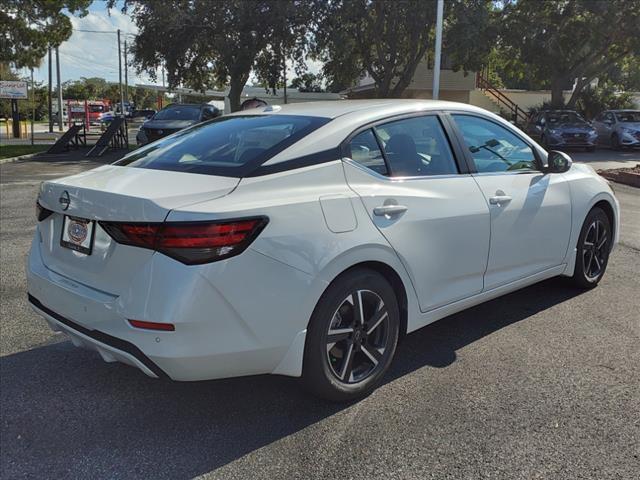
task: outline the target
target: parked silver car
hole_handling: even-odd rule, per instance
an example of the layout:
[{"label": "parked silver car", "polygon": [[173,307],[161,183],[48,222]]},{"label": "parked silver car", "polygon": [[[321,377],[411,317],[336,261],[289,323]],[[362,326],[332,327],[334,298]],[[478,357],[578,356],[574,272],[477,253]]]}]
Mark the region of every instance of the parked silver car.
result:
[{"label": "parked silver car", "polygon": [[607,110],[597,116],[592,123],[598,133],[598,141],[602,144],[609,144],[615,149],[619,149],[623,147],[640,147],[640,110]]}]

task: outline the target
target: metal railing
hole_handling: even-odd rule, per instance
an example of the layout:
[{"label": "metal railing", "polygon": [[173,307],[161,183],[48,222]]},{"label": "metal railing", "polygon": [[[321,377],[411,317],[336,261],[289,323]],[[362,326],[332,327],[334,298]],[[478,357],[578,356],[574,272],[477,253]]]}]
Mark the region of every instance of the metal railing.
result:
[{"label": "metal railing", "polygon": [[508,112],[511,118],[510,119],[517,125],[524,125],[528,119],[527,113],[508,97],[490,83],[488,76],[488,70],[485,66],[481,71],[477,72],[476,79],[476,86],[494,100],[500,107]]}]

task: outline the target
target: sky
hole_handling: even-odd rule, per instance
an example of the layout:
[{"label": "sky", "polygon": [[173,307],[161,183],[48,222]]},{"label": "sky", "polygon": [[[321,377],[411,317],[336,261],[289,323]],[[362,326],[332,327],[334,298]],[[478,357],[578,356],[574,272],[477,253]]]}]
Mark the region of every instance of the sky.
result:
[{"label": "sky", "polygon": [[[59,47],[60,56],[61,78],[62,82],[69,80],[76,80],[82,77],[102,77],[109,81],[118,81],[118,56],[117,29],[121,29],[121,39],[124,45],[125,38],[130,42],[134,39],[130,36],[137,32],[137,28],[128,16],[121,13],[120,9],[113,9],[108,13],[104,2],[98,1],[92,4],[89,9],[89,14],[83,17],[70,16],[74,31],[71,37]],[[34,70],[34,80],[46,83],[48,79],[48,58],[44,57],[41,67]],[[133,67],[129,67],[129,84],[134,85],[138,83],[154,83],[145,75],[138,76]],[[56,80],[55,67],[55,52],[52,57],[54,84]],[[123,67],[123,83],[124,81],[124,65]],[[23,72],[26,77],[28,72]],[[157,83],[161,84],[161,79]],[[81,31],[90,30],[91,32]]]},{"label": "sky", "polygon": [[[112,9],[108,11],[103,1],[97,0],[89,8],[89,14],[82,18],[70,16],[74,31],[71,37],[59,46],[61,73],[61,81],[77,80],[83,77],[100,77],[113,82],[118,82],[118,56],[117,29],[121,29],[121,40],[133,41],[133,37],[138,29],[129,16],[122,13],[119,8]],[[157,81],[152,81],[147,74],[138,75],[133,66],[128,69],[129,85],[142,84],[162,85],[162,77],[159,71]],[[48,83],[48,58],[44,57],[41,67],[34,70],[34,78],[36,82]],[[320,70],[321,65],[316,62],[309,62],[309,71],[316,73]],[[54,85],[56,81],[55,64],[55,53],[52,54],[53,81]],[[287,73],[288,78],[293,78],[295,74],[291,66]],[[23,70],[21,74],[24,78],[29,76],[28,70]],[[123,66],[123,83],[124,81],[124,64]]]}]

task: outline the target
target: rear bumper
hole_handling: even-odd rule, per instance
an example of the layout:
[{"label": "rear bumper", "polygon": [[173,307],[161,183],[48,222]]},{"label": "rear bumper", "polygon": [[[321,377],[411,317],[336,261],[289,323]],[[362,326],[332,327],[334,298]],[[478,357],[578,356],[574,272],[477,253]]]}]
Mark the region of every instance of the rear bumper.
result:
[{"label": "rear bumper", "polygon": [[29,294],[28,299],[33,309],[45,319],[53,330],[65,333],[75,346],[97,351],[106,362],[119,362],[131,365],[139,369],[149,376],[155,378],[169,378],[167,374],[153,362],[137,347],[131,343],[97,330],[91,330],[66,318],[43,305],[37,298]]},{"label": "rear bumper", "polygon": [[[284,292],[290,293],[294,299],[302,297],[309,287],[310,276],[249,249],[238,257],[202,266],[185,266],[163,255],[155,255],[131,278],[124,278],[120,295],[101,291],[50,270],[43,262],[37,233],[27,261],[27,279],[30,305],[46,320],[53,330],[65,332],[75,345],[95,350],[107,361],[117,361],[134,366],[150,376],[181,381],[194,381],[248,375],[274,373],[299,376],[302,368],[301,341],[304,346],[304,334],[309,313],[301,312],[299,304],[286,302],[264,286],[278,277]],[[175,324],[175,331],[157,331],[134,328],[127,319],[135,319]]]}]

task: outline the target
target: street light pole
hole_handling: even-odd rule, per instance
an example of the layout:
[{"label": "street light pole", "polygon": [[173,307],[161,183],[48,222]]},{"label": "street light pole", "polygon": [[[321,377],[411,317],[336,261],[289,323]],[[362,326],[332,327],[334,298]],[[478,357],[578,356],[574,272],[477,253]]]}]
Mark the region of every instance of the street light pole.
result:
[{"label": "street light pole", "polygon": [[52,133],[53,131],[52,105],[52,50],[49,45],[48,52],[48,108],[49,128],[49,132]]},{"label": "street light pole", "polygon": [[34,145],[34,127],[35,107],[35,98],[34,81],[34,77],[33,68],[31,68],[31,99],[32,103],[31,122],[31,145]]},{"label": "street light pole", "polygon": [[56,61],[57,83],[57,91],[58,97],[57,101],[58,105],[58,131],[63,132],[63,117],[62,94],[61,84],[60,65],[60,60],[59,49],[56,45]]},{"label": "street light pole", "polygon": [[120,33],[120,29],[117,30],[118,52],[119,79],[120,103],[121,115],[124,116],[124,101],[123,96],[122,73],[122,57],[121,50]]},{"label": "street light pole", "polygon": [[443,0],[438,0],[437,3],[436,36],[435,45],[435,54],[433,76],[433,81],[432,98],[436,101],[439,97],[440,78],[441,56],[442,39],[443,19]]}]

